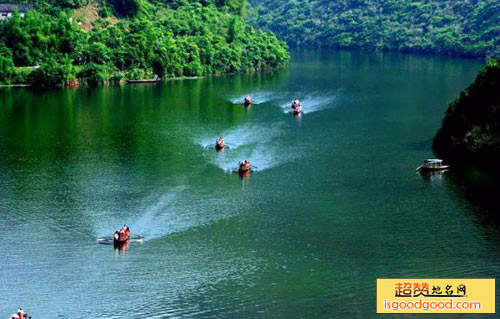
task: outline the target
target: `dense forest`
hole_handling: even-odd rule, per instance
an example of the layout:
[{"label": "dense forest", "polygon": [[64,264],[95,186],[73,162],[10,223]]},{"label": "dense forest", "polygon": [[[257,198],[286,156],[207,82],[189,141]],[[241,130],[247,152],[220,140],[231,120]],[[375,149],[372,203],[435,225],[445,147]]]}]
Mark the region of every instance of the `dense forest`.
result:
[{"label": "dense forest", "polygon": [[411,1],[389,0],[249,0],[255,11],[247,18],[252,24],[273,32],[281,39],[294,46],[301,46],[390,50],[409,52],[434,53],[472,57],[500,57],[500,0],[415,0]]},{"label": "dense forest", "polygon": [[150,78],[154,75],[165,77],[213,75],[237,72],[249,72],[280,67],[289,59],[286,45],[272,34],[255,29],[243,21],[247,4],[245,0],[38,0],[34,4],[34,10],[28,11],[24,17],[17,13],[0,23],[0,83],[30,83],[40,87],[51,87],[63,84],[73,83],[77,80],[91,84],[128,79]]},{"label": "dense forest", "polygon": [[459,98],[449,105],[441,128],[434,139],[433,148],[438,155],[457,166],[481,166],[490,170],[499,170],[497,165],[500,161],[500,60],[493,60],[479,73],[474,83],[461,93]]}]

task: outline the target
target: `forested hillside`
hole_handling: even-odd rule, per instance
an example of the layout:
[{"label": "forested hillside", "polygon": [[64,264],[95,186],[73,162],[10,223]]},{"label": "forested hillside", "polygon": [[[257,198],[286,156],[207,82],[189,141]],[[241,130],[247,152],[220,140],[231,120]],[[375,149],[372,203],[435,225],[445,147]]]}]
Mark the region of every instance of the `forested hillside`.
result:
[{"label": "forested hillside", "polygon": [[416,0],[412,1],[390,0],[249,0],[255,11],[248,19],[253,24],[276,33],[279,38],[295,46],[315,46],[350,48],[360,48],[446,54],[473,57],[500,57],[500,0]]},{"label": "forested hillside", "polygon": [[38,0],[35,4],[35,9],[26,13],[24,18],[18,14],[0,23],[0,83],[31,83],[40,86],[56,86],[62,83],[70,83],[76,79],[89,83],[147,78],[157,75],[161,77],[186,76],[196,76],[262,70],[281,66],[289,57],[285,43],[277,40],[273,34],[255,30],[243,20],[247,0],[51,0]]},{"label": "forested hillside", "polygon": [[500,59],[489,63],[479,74],[474,83],[461,93],[459,98],[449,105],[441,128],[435,137],[433,147],[437,154],[453,164],[461,166],[478,165],[499,172],[498,165],[500,158]]}]

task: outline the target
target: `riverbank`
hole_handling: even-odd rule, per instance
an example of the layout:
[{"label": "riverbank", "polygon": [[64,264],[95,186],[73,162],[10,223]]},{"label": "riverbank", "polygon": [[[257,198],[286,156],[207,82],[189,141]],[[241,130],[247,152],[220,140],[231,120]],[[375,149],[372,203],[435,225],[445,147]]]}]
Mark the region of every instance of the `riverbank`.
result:
[{"label": "riverbank", "polygon": [[0,88],[13,87],[29,87],[32,85],[30,84],[0,84]]},{"label": "riverbank", "polygon": [[[64,87],[65,86],[74,87],[90,85],[130,84],[141,84],[140,82],[134,83],[128,83],[129,80],[137,81],[144,80],[140,78],[127,78],[127,73],[120,72],[116,73],[112,76],[108,75],[99,80],[95,79],[96,75],[88,72],[89,66],[84,65],[82,66],[71,66],[76,74],[84,74],[87,78],[82,78],[72,77],[69,82],[60,77],[61,71],[44,72],[40,70],[41,75],[32,76],[32,72],[39,72],[39,66],[35,67],[19,67],[15,68],[15,74],[22,74],[22,77],[12,77],[14,83],[10,84],[0,84],[0,87],[38,87],[39,84],[44,88]],[[159,82],[200,79],[203,78],[242,74],[269,74],[284,68],[288,62],[274,68],[269,67],[263,68],[257,68],[236,72],[231,72],[215,74],[195,76],[169,76],[162,78]],[[141,74],[146,76],[145,80],[153,78],[154,74],[145,70],[135,71],[133,75]],[[52,84],[48,87],[45,87],[47,81]],[[29,83],[25,81],[29,79],[36,83]],[[51,74],[55,73],[56,79]]]}]

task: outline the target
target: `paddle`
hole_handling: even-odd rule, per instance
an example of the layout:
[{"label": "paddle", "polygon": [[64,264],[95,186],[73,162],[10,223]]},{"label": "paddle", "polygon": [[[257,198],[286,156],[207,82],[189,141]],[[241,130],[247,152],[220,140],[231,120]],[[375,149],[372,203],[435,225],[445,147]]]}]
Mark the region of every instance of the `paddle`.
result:
[{"label": "paddle", "polygon": [[133,239],[137,239],[137,240],[145,238],[144,237],[144,236],[133,233],[131,234],[136,237],[134,238],[130,238]]}]

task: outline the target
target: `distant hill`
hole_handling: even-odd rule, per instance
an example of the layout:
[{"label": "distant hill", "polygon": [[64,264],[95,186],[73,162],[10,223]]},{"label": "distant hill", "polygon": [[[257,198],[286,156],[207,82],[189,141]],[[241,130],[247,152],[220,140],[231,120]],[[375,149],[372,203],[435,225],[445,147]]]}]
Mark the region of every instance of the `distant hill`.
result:
[{"label": "distant hill", "polygon": [[249,0],[255,10],[248,20],[254,25],[273,32],[281,39],[294,46],[357,48],[445,54],[472,57],[500,57],[500,0],[444,0],[440,1],[424,0],[334,0]]},{"label": "distant hill", "polygon": [[[34,4],[34,10],[27,11],[23,17],[17,13],[0,23],[0,83],[23,83],[28,82],[41,87],[80,82],[93,83],[154,77],[198,76],[238,72],[249,72],[280,67],[289,59],[286,43],[278,40],[272,33],[256,30],[245,22],[243,18],[247,5],[246,0],[48,0],[37,0]],[[29,1],[18,1],[25,4]]]}]

